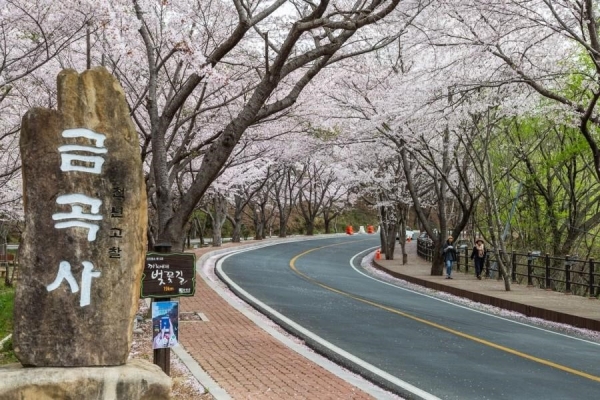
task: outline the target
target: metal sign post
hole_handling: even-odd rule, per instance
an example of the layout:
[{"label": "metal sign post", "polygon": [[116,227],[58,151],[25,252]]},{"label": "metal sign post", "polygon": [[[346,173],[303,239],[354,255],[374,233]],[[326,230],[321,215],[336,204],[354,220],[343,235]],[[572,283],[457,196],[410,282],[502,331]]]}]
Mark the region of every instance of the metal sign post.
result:
[{"label": "metal sign post", "polygon": [[[166,375],[170,377],[170,348],[163,348],[159,349],[154,349],[153,354],[153,363],[159,366]],[[169,253],[171,249],[171,245],[169,244],[162,243],[154,245],[154,250],[158,253]],[[170,298],[158,298],[152,300],[157,302],[164,301],[170,301]]]},{"label": "metal sign post", "polygon": [[[152,298],[153,322],[153,332],[154,364],[158,365],[166,374],[170,376],[170,348],[178,344],[178,303],[171,301],[173,297],[194,296],[195,292],[195,255],[191,253],[170,253],[171,245],[167,243],[161,243],[154,246],[154,252],[147,253],[142,278],[140,293],[140,298]],[[161,315],[160,321],[154,321]],[[155,307],[158,315],[154,316]],[[161,307],[157,304],[161,302]]]}]

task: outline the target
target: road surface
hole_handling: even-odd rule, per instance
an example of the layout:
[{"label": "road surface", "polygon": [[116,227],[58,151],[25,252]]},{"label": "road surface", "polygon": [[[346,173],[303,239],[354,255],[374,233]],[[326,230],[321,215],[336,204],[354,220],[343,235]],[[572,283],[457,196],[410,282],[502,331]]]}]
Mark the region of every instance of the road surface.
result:
[{"label": "road surface", "polygon": [[371,276],[360,266],[362,258],[378,245],[378,236],[356,235],[286,243],[235,253],[221,260],[218,267],[219,273],[237,291],[250,302],[270,315],[287,329],[304,338],[312,347],[384,387],[407,398],[452,399],[545,399],[598,398],[600,391],[600,344],[553,332],[485,313],[386,283]]}]

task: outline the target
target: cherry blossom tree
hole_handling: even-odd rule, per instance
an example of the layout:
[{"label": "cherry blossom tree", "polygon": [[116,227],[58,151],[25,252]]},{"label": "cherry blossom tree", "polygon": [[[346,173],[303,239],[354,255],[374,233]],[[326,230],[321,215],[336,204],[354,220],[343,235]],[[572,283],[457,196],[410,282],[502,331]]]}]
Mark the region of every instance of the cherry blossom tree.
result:
[{"label": "cherry blossom tree", "polygon": [[[382,222],[386,223],[388,229],[382,229],[382,246],[388,250],[393,241],[389,236],[396,225],[405,223],[407,207],[413,206],[422,227],[435,242],[432,275],[442,274],[441,247],[449,230],[456,236],[464,229],[477,202],[478,195],[473,190],[472,176],[469,172],[469,159],[459,145],[460,136],[468,133],[464,126],[470,114],[482,105],[453,98],[449,84],[461,82],[464,70],[453,66],[458,56],[464,57],[464,52],[456,55],[450,50],[440,49],[426,42],[431,29],[423,25],[440,11],[433,6],[433,10],[412,22],[420,29],[408,29],[395,48],[364,56],[370,60],[358,66],[355,76],[340,79],[340,86],[344,88],[331,95],[342,110],[339,118],[350,119],[355,126],[345,128],[353,133],[355,142],[374,140],[382,155],[388,146],[391,150],[385,161],[385,166],[390,168],[387,180],[377,181],[380,187],[394,189],[380,192]],[[402,203],[403,196],[399,186],[403,186],[410,195],[410,202]],[[430,219],[431,209],[435,210],[435,222]],[[394,171],[393,165],[401,166]]]},{"label": "cherry blossom tree", "polygon": [[510,84],[516,90],[542,97],[546,102],[536,101],[535,106],[540,115],[553,115],[557,123],[565,123],[577,128],[587,143],[592,156],[597,176],[600,180],[600,154],[596,133],[599,123],[597,106],[600,95],[600,42],[598,38],[598,3],[591,0],[579,1],[545,0],[526,1],[522,0],[498,1],[473,0],[469,1],[450,1],[442,1],[439,10],[440,20],[446,21],[432,41],[436,45],[472,49],[471,61],[476,60],[474,64],[486,64],[487,73],[483,74],[474,74],[457,88],[463,93],[483,87],[499,87]]},{"label": "cherry blossom tree", "polygon": [[345,170],[337,169],[337,179],[327,188],[327,192],[322,205],[322,212],[324,227],[324,233],[326,234],[331,233],[331,225],[333,221],[345,211],[349,209],[353,198],[351,195],[352,188],[347,185],[347,181],[343,180],[339,173]]},{"label": "cherry blossom tree", "polygon": [[296,173],[297,169],[292,165],[288,163],[281,163],[272,177],[273,184],[271,187],[272,195],[275,201],[279,223],[279,237],[287,237],[287,225],[292,212],[295,208],[298,195],[298,187],[300,183],[301,177]]},{"label": "cherry blossom tree", "polygon": [[[198,1],[111,0],[100,4],[84,1],[58,5],[40,0],[33,3],[14,0],[8,4],[20,6],[24,15],[48,15],[53,17],[40,25],[45,31],[33,34],[31,57],[22,70],[26,72],[44,67],[40,88],[51,88],[51,82],[61,68],[68,67],[81,70],[92,65],[104,65],[119,78],[127,94],[132,116],[141,135],[142,156],[147,166],[147,184],[153,221],[150,242],[160,241],[180,245],[189,220],[198,203],[238,150],[253,127],[263,126],[286,114],[308,84],[324,69],[357,55],[383,48],[397,38],[406,25],[428,4],[424,1],[374,0],[360,3],[323,0],[316,3],[303,1],[221,0]],[[49,45],[43,41],[45,33],[51,32],[56,40],[61,24],[68,19],[77,27],[66,40]],[[3,85],[19,76],[18,71],[10,77],[4,73]],[[52,89],[48,89],[45,97],[52,106]],[[57,61],[48,65],[39,54]],[[62,14],[49,12],[55,9],[63,10]]]},{"label": "cherry blossom tree", "polygon": [[[477,186],[473,190],[481,196],[484,207],[483,216],[479,222],[480,230],[492,245],[491,251],[495,253],[496,266],[504,282],[505,290],[510,291],[511,287],[511,279],[510,268],[515,267],[510,265],[511,261],[507,251],[506,238],[503,233],[505,223],[510,221],[501,222],[501,202],[498,194],[501,187],[505,187],[509,176],[519,161],[519,158],[511,163],[506,163],[505,154],[494,160],[494,155],[499,154],[493,151],[493,147],[503,140],[497,134],[499,128],[502,124],[503,118],[495,119],[496,113],[494,108],[485,113],[472,116],[471,122],[468,126],[471,135],[462,135],[459,141],[472,150],[467,153]],[[508,213],[508,218],[513,217]]]},{"label": "cherry blossom tree", "polygon": [[[355,54],[376,49],[386,44],[380,30],[387,29],[384,18],[392,14],[399,18],[404,15],[395,12],[401,0],[382,1],[376,0],[355,5],[340,1],[334,4],[324,0],[318,3],[292,2],[294,9],[285,9],[284,18],[270,18],[285,2],[258,2],[252,7],[240,0],[235,0],[237,26],[225,28],[222,34],[212,36],[201,53],[191,49],[192,40],[174,40],[157,36],[164,31],[159,29],[158,16],[173,18],[171,14],[158,12],[144,7],[140,2],[134,2],[136,16],[141,23],[140,34],[146,50],[147,72],[147,91],[134,105],[145,99],[147,132],[152,148],[151,182],[155,186],[159,239],[175,244],[180,241],[181,231],[197,203],[217,176],[248,128],[284,111],[294,103],[306,85],[325,67]],[[241,103],[231,118],[213,132],[212,140],[207,144],[203,142],[203,155],[201,164],[186,194],[175,208],[170,193],[173,168],[168,167],[174,160],[169,161],[167,133],[174,134],[173,122],[184,106],[197,109],[197,101],[189,103],[193,99],[201,98],[202,83],[207,82],[209,70],[217,74],[232,65],[233,59],[226,58],[244,52],[248,53],[256,60],[251,67],[256,71],[254,80],[239,99]],[[184,52],[205,54],[205,63],[196,65],[195,72],[190,72],[186,64],[175,63],[174,68],[167,71],[168,55]],[[159,74],[168,77],[171,88],[161,97],[158,90]],[[421,4],[410,3],[402,10],[410,17],[421,10]],[[266,44],[267,52],[256,53],[256,43]],[[278,35],[266,35],[267,30],[276,28]],[[373,24],[377,24],[379,31],[368,30]],[[375,34],[379,40],[374,42],[368,39]],[[199,144],[193,144],[192,148],[199,151]],[[216,6],[217,2],[210,2],[211,6]],[[202,33],[192,30],[196,36]],[[198,9],[198,2],[192,8]]]},{"label": "cherry blossom tree", "polygon": [[[0,149],[2,153],[0,161],[0,216],[4,219],[17,220],[22,217],[23,209],[20,203],[21,195],[19,145],[18,135],[21,117],[30,106],[48,106],[48,99],[36,93],[35,89],[44,76],[44,67],[75,42],[85,36],[87,25],[93,15],[92,10],[88,7],[76,7],[69,2],[58,4],[52,1],[40,0],[6,0],[0,6],[0,111],[2,115],[0,122]],[[69,24],[63,23],[68,16]]]},{"label": "cherry blossom tree", "polygon": [[297,205],[303,218],[306,232],[307,235],[313,235],[315,230],[315,221],[317,217],[323,213],[323,206],[328,200],[326,199],[333,197],[333,200],[338,197],[340,191],[345,192],[336,182],[337,179],[334,171],[324,160],[314,157],[302,163],[301,170],[297,172],[301,178],[298,190],[298,201]]},{"label": "cherry blossom tree", "polygon": [[250,214],[255,224],[255,234],[254,238],[259,240],[264,238],[264,230],[262,229],[266,223],[265,219],[267,218],[266,211],[270,196],[265,195],[269,190],[269,183],[273,174],[271,162],[261,159],[254,163],[245,166],[236,173],[239,177],[243,177],[243,181],[239,180],[232,188],[234,199],[233,215],[229,217],[233,227],[232,241],[237,242],[241,241],[242,216],[246,210],[250,209]]},{"label": "cherry blossom tree", "polygon": [[[350,205],[359,198],[374,209],[378,215],[379,231],[381,242],[381,250],[386,259],[393,260],[398,233],[406,230],[408,210],[412,202],[409,194],[406,190],[406,181],[402,167],[401,159],[393,147],[379,140],[375,144],[358,142],[344,145],[344,158],[348,160],[346,185],[350,188],[353,195]],[[402,249],[403,263],[407,263],[407,256],[405,248],[405,241],[401,239],[400,244]]]}]

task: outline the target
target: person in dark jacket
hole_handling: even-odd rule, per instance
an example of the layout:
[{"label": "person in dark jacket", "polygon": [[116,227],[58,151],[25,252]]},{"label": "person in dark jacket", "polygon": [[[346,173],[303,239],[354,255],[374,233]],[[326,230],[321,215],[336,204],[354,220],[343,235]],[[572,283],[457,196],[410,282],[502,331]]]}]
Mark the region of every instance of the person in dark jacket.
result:
[{"label": "person in dark jacket", "polygon": [[481,239],[477,239],[473,248],[471,255],[471,259],[474,261],[476,274],[477,279],[482,280],[481,275],[483,271],[486,253],[486,250],[484,245],[484,241]]},{"label": "person in dark jacket", "polygon": [[457,260],[457,256],[456,251],[453,244],[453,237],[449,236],[443,248],[443,258],[445,263],[446,269],[446,279],[453,279],[451,276],[453,264]]}]

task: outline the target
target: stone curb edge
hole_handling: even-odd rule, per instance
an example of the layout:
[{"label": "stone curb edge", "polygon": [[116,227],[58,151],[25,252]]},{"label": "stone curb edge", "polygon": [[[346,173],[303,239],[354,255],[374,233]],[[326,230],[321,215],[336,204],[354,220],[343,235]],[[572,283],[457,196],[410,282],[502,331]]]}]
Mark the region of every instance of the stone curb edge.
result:
[{"label": "stone curb edge", "polygon": [[476,302],[493,306],[503,309],[520,313],[528,317],[533,317],[553,322],[565,324],[581,328],[600,332],[600,320],[596,320],[588,318],[566,314],[561,312],[528,305],[508,300],[498,298],[485,294],[472,292],[462,289],[453,287],[392,271],[380,265],[374,259],[372,265],[376,268],[396,278],[404,280],[408,282],[434,290],[445,292],[456,296],[465,298]]},{"label": "stone curb edge", "polygon": [[[222,283],[226,285],[234,294],[260,313],[267,317],[287,332],[294,336],[303,340],[304,344],[317,353],[334,363],[358,375],[385,391],[388,391],[409,400],[418,400],[423,398],[385,379],[355,362],[345,357],[334,350],[305,334],[270,312],[244,295],[234,286],[230,285],[226,279],[215,268],[215,273]],[[364,390],[368,392],[365,388],[360,388]]]},{"label": "stone curb edge", "polygon": [[[216,400],[232,400],[231,396],[210,377],[185,349],[186,348],[181,344],[173,349],[174,353],[189,370],[192,375],[201,383]],[[255,247],[259,247],[268,243],[270,244],[291,241],[307,240],[306,236],[299,237],[279,238],[277,239],[259,242],[254,241],[251,243],[239,245],[234,247],[216,248],[207,252],[198,258],[196,262],[196,274],[200,275],[201,279],[205,280],[212,289],[210,282],[202,272],[202,266],[209,258],[220,255],[223,255],[233,251]],[[315,239],[319,237],[310,237],[310,239]]]}]

